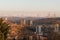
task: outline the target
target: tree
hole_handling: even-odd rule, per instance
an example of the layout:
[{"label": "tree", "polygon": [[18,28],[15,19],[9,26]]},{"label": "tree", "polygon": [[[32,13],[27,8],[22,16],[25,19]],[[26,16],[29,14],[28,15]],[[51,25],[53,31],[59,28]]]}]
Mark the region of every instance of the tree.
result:
[{"label": "tree", "polygon": [[4,21],[1,17],[0,20],[0,40],[6,40],[8,31],[9,26],[8,28],[8,23],[2,22]]},{"label": "tree", "polygon": [[26,25],[24,28],[23,26],[20,30],[18,37],[19,40],[23,40],[21,39],[25,40],[24,39],[28,40],[30,38],[28,37],[34,34],[33,30],[34,32],[34,27],[28,27],[30,26],[27,27]]}]

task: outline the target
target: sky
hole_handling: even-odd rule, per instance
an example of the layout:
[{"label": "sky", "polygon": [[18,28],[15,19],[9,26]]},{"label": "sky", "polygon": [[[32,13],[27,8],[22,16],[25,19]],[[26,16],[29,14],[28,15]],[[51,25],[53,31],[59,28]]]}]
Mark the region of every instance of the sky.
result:
[{"label": "sky", "polygon": [[37,17],[35,16],[44,17],[46,16],[50,13],[53,17],[54,12],[56,15],[56,16],[60,16],[60,11],[59,13],[60,9],[60,0],[0,0],[0,16],[30,16]]}]

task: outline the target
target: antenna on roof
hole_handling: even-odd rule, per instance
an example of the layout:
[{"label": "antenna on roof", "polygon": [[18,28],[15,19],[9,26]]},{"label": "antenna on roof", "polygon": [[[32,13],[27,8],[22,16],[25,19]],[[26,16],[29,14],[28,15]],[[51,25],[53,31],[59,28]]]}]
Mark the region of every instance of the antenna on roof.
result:
[{"label": "antenna on roof", "polygon": [[39,17],[39,14],[37,14],[37,17]]},{"label": "antenna on roof", "polygon": [[56,17],[56,15],[54,11],[51,17],[54,18]]},{"label": "antenna on roof", "polygon": [[56,17],[55,11],[54,13],[54,17]]},{"label": "antenna on roof", "polygon": [[46,17],[46,18],[50,18],[50,13],[49,11]]}]

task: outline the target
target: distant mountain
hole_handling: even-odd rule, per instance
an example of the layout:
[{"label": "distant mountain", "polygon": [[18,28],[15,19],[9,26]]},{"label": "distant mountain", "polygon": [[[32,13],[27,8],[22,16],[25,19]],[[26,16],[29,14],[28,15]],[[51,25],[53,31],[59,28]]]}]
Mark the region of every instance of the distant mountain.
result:
[{"label": "distant mountain", "polygon": [[60,22],[60,17],[55,17],[57,18],[44,18],[36,20],[34,20],[34,24],[39,24],[37,25],[42,24],[49,24],[53,22]]},{"label": "distant mountain", "polygon": [[37,19],[37,20],[41,18],[33,17],[7,17],[8,21],[15,23],[19,23],[18,24],[21,22],[21,19],[29,20],[33,20],[33,21]]},{"label": "distant mountain", "polygon": [[53,21],[60,21],[60,17],[52,18],[46,18],[34,17],[1,17],[3,18],[7,18],[8,20],[9,21],[14,23],[18,23],[18,25],[21,21],[21,19],[29,20],[33,20],[34,24],[40,24],[49,23]]},{"label": "distant mountain", "polygon": [[9,22],[11,22],[19,24],[21,21],[21,19],[30,20],[35,20],[40,18],[34,17],[1,17],[3,18],[7,18]]}]

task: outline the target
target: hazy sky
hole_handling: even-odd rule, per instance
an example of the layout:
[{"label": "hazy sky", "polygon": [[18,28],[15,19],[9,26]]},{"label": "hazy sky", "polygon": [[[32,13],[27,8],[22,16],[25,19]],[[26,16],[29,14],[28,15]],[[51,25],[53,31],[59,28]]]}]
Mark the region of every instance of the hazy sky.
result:
[{"label": "hazy sky", "polygon": [[[36,16],[36,14],[39,14],[39,17],[41,15],[44,16],[45,13],[45,17],[49,13],[47,11],[53,11],[53,12],[51,12],[51,15],[52,13],[54,14],[54,10],[56,12],[55,14],[58,16],[60,16],[59,14],[59,11],[60,11],[60,0],[0,0],[0,16],[17,16],[18,15],[18,16]],[[46,11],[46,12],[44,13],[43,11]],[[58,10],[58,13],[57,13]],[[41,11],[42,11],[42,12]],[[31,13],[31,14],[30,13]],[[56,13],[57,13],[57,14]],[[23,15],[24,14],[24,15]],[[32,14],[33,14],[33,15]]]}]

